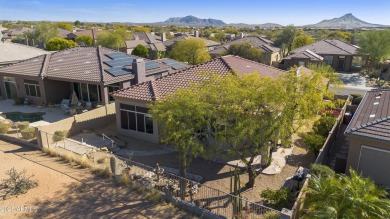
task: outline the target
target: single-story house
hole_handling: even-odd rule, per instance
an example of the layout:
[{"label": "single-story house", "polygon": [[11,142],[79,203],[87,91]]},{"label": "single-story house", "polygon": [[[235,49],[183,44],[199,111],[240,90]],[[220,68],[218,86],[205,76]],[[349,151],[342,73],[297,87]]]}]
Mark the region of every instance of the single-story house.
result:
[{"label": "single-story house", "polygon": [[68,99],[74,92],[77,96],[79,101],[83,103],[90,103],[94,105],[104,105],[114,100],[108,94],[114,91],[128,87],[137,83],[141,83],[162,76],[167,75],[172,69],[169,65],[144,59],[102,47],[77,47],[35,57],[21,62],[0,68],[0,87],[1,93],[0,97],[4,99],[27,98],[30,103],[35,104],[40,104],[57,103],[64,99]]},{"label": "single-story house", "polygon": [[208,51],[212,51],[213,50],[217,47],[221,45],[221,43],[210,40],[205,38],[195,37],[186,34],[182,34],[184,35],[177,36],[171,39],[164,41],[163,44],[166,48],[166,51],[171,51],[174,44],[182,40],[184,40],[196,38],[202,39],[204,42]]},{"label": "single-story house", "polygon": [[348,173],[348,168],[351,167],[361,173],[366,177],[369,177],[374,180],[376,184],[390,187],[390,171],[386,168],[390,168],[390,89],[385,90],[369,90],[363,98],[345,132],[345,134],[350,143],[349,145],[348,156],[346,165]]},{"label": "single-story house", "polygon": [[293,66],[307,66],[310,64],[318,64],[323,62],[324,58],[308,49],[306,50],[294,53],[284,58],[282,62],[280,63],[279,68],[284,69],[288,69]]},{"label": "single-story house", "polygon": [[93,45],[95,45],[97,39],[98,33],[99,32],[95,29],[89,29],[91,30],[86,30],[74,31],[67,34],[65,38],[75,41],[76,38],[80,36],[86,35],[92,37],[93,41]]},{"label": "single-story house", "polygon": [[18,36],[28,32],[34,32],[35,30],[31,28],[25,27],[16,27],[18,28],[13,28],[6,30],[2,31],[3,37],[4,40],[9,41],[10,41]]},{"label": "single-story house", "polygon": [[164,33],[159,37],[152,34],[140,32],[138,33],[134,33],[133,36],[133,40],[131,40],[125,41],[126,47],[126,53],[131,54],[134,49],[137,45],[142,45],[149,49],[149,57],[154,57],[156,53],[161,52],[165,52],[166,48],[163,43],[166,39],[166,34]]},{"label": "single-story house", "polygon": [[337,71],[342,71],[349,72],[359,70],[362,66],[364,64],[362,56],[358,54],[359,47],[357,46],[341,40],[321,40],[316,42],[299,48],[289,52],[289,56],[288,56],[281,61],[280,66],[284,69],[288,69],[293,66],[298,62],[305,63],[308,61],[305,56],[299,57],[299,54],[291,62],[291,55],[295,54],[300,53],[301,54],[306,51],[310,51],[322,57],[323,57],[323,62],[330,65]]},{"label": "single-story house", "polygon": [[0,67],[3,66],[16,63],[21,61],[35,57],[46,54],[50,54],[50,52],[44,50],[29,46],[5,41],[3,42],[1,39],[1,32],[0,35]]},{"label": "single-story house", "polygon": [[116,118],[117,130],[119,134],[155,143],[159,143],[159,129],[157,123],[148,112],[148,104],[155,100],[160,100],[166,95],[171,93],[180,88],[185,88],[191,83],[206,80],[200,73],[209,71],[220,75],[225,76],[234,72],[239,75],[256,72],[263,76],[279,77],[288,73],[288,72],[256,62],[239,57],[229,55],[216,58],[202,64],[196,65],[160,78],[142,83],[110,93],[115,98],[116,112]]},{"label": "single-story house", "polygon": [[231,45],[236,44],[244,43],[248,43],[252,46],[262,51],[262,61],[261,63],[272,66],[276,66],[276,68],[278,64],[281,59],[280,48],[276,47],[273,42],[265,38],[258,36],[245,36],[247,37],[240,38],[236,40],[232,41],[229,42],[217,47],[212,51],[210,51],[210,55],[213,57],[218,57],[226,54],[227,51]]}]

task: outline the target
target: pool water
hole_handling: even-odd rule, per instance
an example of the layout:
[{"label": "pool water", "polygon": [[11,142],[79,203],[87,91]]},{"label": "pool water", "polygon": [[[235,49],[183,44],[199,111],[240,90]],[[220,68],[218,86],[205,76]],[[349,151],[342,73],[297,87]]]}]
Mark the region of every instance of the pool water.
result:
[{"label": "pool water", "polygon": [[31,123],[42,120],[45,113],[43,112],[30,113],[14,112],[7,112],[9,113],[4,113],[1,115],[5,115],[5,118],[8,119],[12,120],[14,122],[23,121],[27,121]]}]

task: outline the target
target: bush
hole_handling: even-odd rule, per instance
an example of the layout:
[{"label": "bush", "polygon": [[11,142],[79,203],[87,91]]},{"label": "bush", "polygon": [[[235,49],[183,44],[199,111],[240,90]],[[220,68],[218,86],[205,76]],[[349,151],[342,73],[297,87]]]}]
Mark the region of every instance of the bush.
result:
[{"label": "bush", "polygon": [[63,140],[68,137],[69,133],[69,131],[65,130],[61,130],[63,131],[55,131],[53,137],[53,141],[56,142]]},{"label": "bush", "polygon": [[119,180],[119,184],[122,186],[130,186],[132,183],[129,175],[128,174],[123,172],[120,177]]},{"label": "bush", "polygon": [[80,163],[79,164],[84,168],[90,168],[92,166],[90,161],[87,157],[83,156],[81,159]]},{"label": "bush", "polygon": [[339,99],[335,100],[335,106],[337,109],[341,109],[344,105],[346,101],[342,99]]},{"label": "bush", "polygon": [[277,206],[284,206],[287,204],[288,204],[289,193],[287,187],[284,187],[278,190],[267,189],[261,192],[261,197],[265,199],[271,204]]},{"label": "bush", "polygon": [[71,162],[75,161],[75,159],[72,152],[66,152],[62,157],[64,160],[70,163],[73,163]]},{"label": "bush", "polygon": [[325,142],[326,138],[323,136],[315,133],[313,134],[307,134],[304,139],[303,141],[306,145],[309,151],[313,152],[316,157],[318,155],[320,150],[323,146]]},{"label": "bush", "polygon": [[333,177],[335,176],[335,172],[330,168],[327,166],[319,164],[313,164],[310,170],[310,174],[313,176],[324,178],[328,178]]},{"label": "bush", "polygon": [[26,175],[26,170],[20,171],[22,172],[17,172],[15,168],[9,169],[11,170],[6,171],[6,175],[10,177],[6,179],[3,179],[0,185],[0,189],[4,194],[3,199],[5,199],[10,195],[15,195],[24,194],[29,190],[37,186],[38,182],[36,180],[32,180],[30,179],[34,176],[32,175],[28,177]]},{"label": "bush", "polygon": [[363,97],[362,95],[358,94],[351,94],[352,98],[353,96],[352,104],[355,105],[359,105]]},{"label": "bush", "polygon": [[55,157],[60,155],[54,150],[49,148],[48,148],[43,148],[43,152],[47,154],[52,157]]},{"label": "bush", "polygon": [[15,101],[15,105],[23,105],[24,103],[24,98],[15,98],[14,101]]},{"label": "bush", "polygon": [[111,171],[109,167],[104,168],[106,169],[95,168],[91,170],[92,173],[105,178],[111,178],[112,176],[112,175]]},{"label": "bush", "polygon": [[18,130],[23,130],[29,127],[29,122],[25,121],[21,122],[18,122],[14,125],[16,125],[16,128],[20,129]]},{"label": "bush", "polygon": [[10,127],[9,124],[8,124],[1,122],[0,123],[0,134],[7,134],[8,132]]},{"label": "bush", "polygon": [[30,128],[26,128],[22,130],[21,129],[21,134],[23,139],[28,140],[35,138],[35,133],[36,135],[35,128],[33,127],[28,127]]},{"label": "bush", "polygon": [[266,212],[264,215],[263,213],[263,218],[266,219],[280,219],[280,213],[276,211],[270,211]]},{"label": "bush", "polygon": [[316,134],[319,134],[325,137],[326,137],[330,134],[329,133],[336,121],[336,118],[332,116],[326,115],[324,116],[323,116],[318,120],[314,123],[313,129]]},{"label": "bush", "polygon": [[160,203],[164,200],[163,197],[159,191],[153,189],[153,190],[150,191],[147,196],[153,203]]}]

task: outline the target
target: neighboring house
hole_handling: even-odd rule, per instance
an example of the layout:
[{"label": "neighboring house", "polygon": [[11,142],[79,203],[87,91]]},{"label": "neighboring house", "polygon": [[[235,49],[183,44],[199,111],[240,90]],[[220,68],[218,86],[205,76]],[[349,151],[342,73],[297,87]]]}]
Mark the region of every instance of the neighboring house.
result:
[{"label": "neighboring house", "polygon": [[347,128],[345,134],[350,142],[346,167],[351,167],[361,173],[366,177],[369,177],[374,180],[376,184],[382,185],[390,187],[390,171],[386,168],[390,168],[390,89],[385,90],[376,90],[368,91],[362,100],[359,106]]},{"label": "neighboring house", "polygon": [[22,35],[25,33],[30,32],[34,32],[35,30],[31,28],[23,27],[19,27],[17,28],[13,28],[3,31],[2,30],[3,38],[6,41],[11,41],[11,40],[16,38],[17,36]]},{"label": "neighboring house", "polygon": [[[337,71],[342,71],[349,72],[358,70],[362,67],[363,63],[363,58],[358,52],[359,47],[346,42],[341,40],[323,40],[304,46],[289,52],[290,56],[299,53],[301,53],[308,50],[322,57],[323,57],[323,62],[330,65]],[[294,62],[287,60],[292,57],[288,56],[286,60],[288,64],[285,64],[285,59],[283,59],[280,65],[284,68],[287,69],[293,66],[295,63],[300,61],[305,62],[307,61],[306,57],[299,58],[295,58]]]},{"label": "neighboring house", "polygon": [[235,56],[223,56],[195,66],[193,66],[169,75],[139,84],[114,92],[110,95],[114,96],[116,107],[116,116],[117,130],[119,134],[155,143],[159,143],[159,130],[157,122],[148,113],[148,104],[155,100],[161,100],[166,94],[171,94],[180,88],[188,87],[190,83],[201,82],[207,78],[201,75],[205,72],[212,72],[221,76],[225,76],[234,72],[240,76],[249,73],[256,72],[263,76],[279,77],[289,72],[284,71],[259,63]]},{"label": "neighboring house", "polygon": [[20,44],[9,42],[3,42],[1,39],[1,32],[0,34],[0,67],[3,66],[16,63],[21,61],[42,55],[46,54],[50,54],[50,52],[33,47],[28,46]]},{"label": "neighboring house", "polygon": [[213,57],[218,57],[226,54],[229,48],[232,44],[247,43],[248,43],[252,46],[262,51],[262,61],[261,63],[268,65],[277,66],[278,63],[281,59],[280,48],[276,47],[273,43],[273,42],[269,40],[262,37],[256,36],[248,36],[244,37],[244,36],[240,34],[239,39],[232,41],[231,41],[220,46],[215,48],[213,51],[210,51],[210,55]]},{"label": "neighboring house", "polygon": [[138,32],[133,34],[133,40],[131,40],[125,41],[126,45],[126,50],[127,54],[131,54],[134,49],[137,45],[144,45],[149,51],[149,56],[147,56],[151,58],[156,57],[156,55],[160,52],[165,52],[166,48],[163,43],[166,39],[166,34],[164,33],[159,37],[152,34],[142,32]]},{"label": "neighboring house", "polygon": [[210,40],[203,38],[195,37],[185,34],[184,35],[178,36],[168,40],[164,41],[163,43],[166,48],[167,51],[171,51],[174,44],[182,40],[184,40],[198,38],[203,40],[209,52],[210,51],[214,50],[217,47],[221,45],[221,43]]},{"label": "neighboring house", "polygon": [[153,60],[159,63],[165,64],[170,66],[171,67],[171,71],[170,69],[169,74],[185,69],[191,67],[191,65],[183,63],[173,59],[167,58],[163,58],[161,59]]},{"label": "neighboring house", "polygon": [[98,32],[97,30],[93,29],[89,30],[84,30],[71,32],[68,34],[67,35],[67,39],[75,41],[76,38],[80,36],[85,35],[92,37],[93,41],[93,45],[97,44],[96,43]]},{"label": "neighboring house", "polygon": [[96,106],[108,104],[112,100],[108,94],[113,91],[128,87],[137,83],[141,83],[162,76],[167,75],[172,69],[169,65],[148,60],[140,59],[135,56],[129,56],[124,53],[101,47],[77,47],[36,57],[11,65],[0,68],[0,88],[3,99],[28,98],[29,102],[33,104],[49,103],[50,102],[57,103],[64,99],[68,99],[75,92],[80,102],[87,103],[91,103]]},{"label": "neighboring house", "polygon": [[73,32],[60,28],[56,28],[58,29],[58,35],[59,37],[67,39],[69,34]]},{"label": "neighboring house", "polygon": [[0,26],[0,34],[4,32],[8,31],[8,28],[3,27],[1,23]]},{"label": "neighboring house", "polygon": [[323,62],[324,58],[311,51],[307,49],[303,51],[297,52],[286,57],[283,60],[279,65],[279,68],[284,69],[288,69],[293,66],[307,66],[310,64],[318,64]]}]

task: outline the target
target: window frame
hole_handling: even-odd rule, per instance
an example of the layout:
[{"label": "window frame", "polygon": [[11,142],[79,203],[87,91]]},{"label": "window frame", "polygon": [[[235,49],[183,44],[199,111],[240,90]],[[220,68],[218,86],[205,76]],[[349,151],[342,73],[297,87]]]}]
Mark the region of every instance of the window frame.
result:
[{"label": "window frame", "polygon": [[[41,98],[40,86],[39,81],[37,81],[25,79],[23,82],[24,82],[24,85],[26,96],[30,97]],[[32,93],[32,89],[34,92],[36,93]],[[34,94],[36,95],[33,95]]]},{"label": "window frame", "polygon": [[[137,132],[147,134],[154,134],[153,116],[146,111],[150,110],[148,108],[139,106],[120,103],[120,112],[121,120],[120,118],[121,123],[121,127],[125,127],[122,124],[122,113],[125,112],[127,113],[127,129],[126,128],[122,128],[122,129],[136,131]],[[132,125],[130,121],[130,114],[133,114],[135,125],[134,129],[130,128]],[[148,123],[148,119],[152,119],[152,123]],[[139,124],[143,124],[143,127],[139,127],[138,128]],[[151,128],[147,126],[151,124]],[[139,119],[142,117],[143,121]],[[144,130],[142,131],[139,130]]]}]

